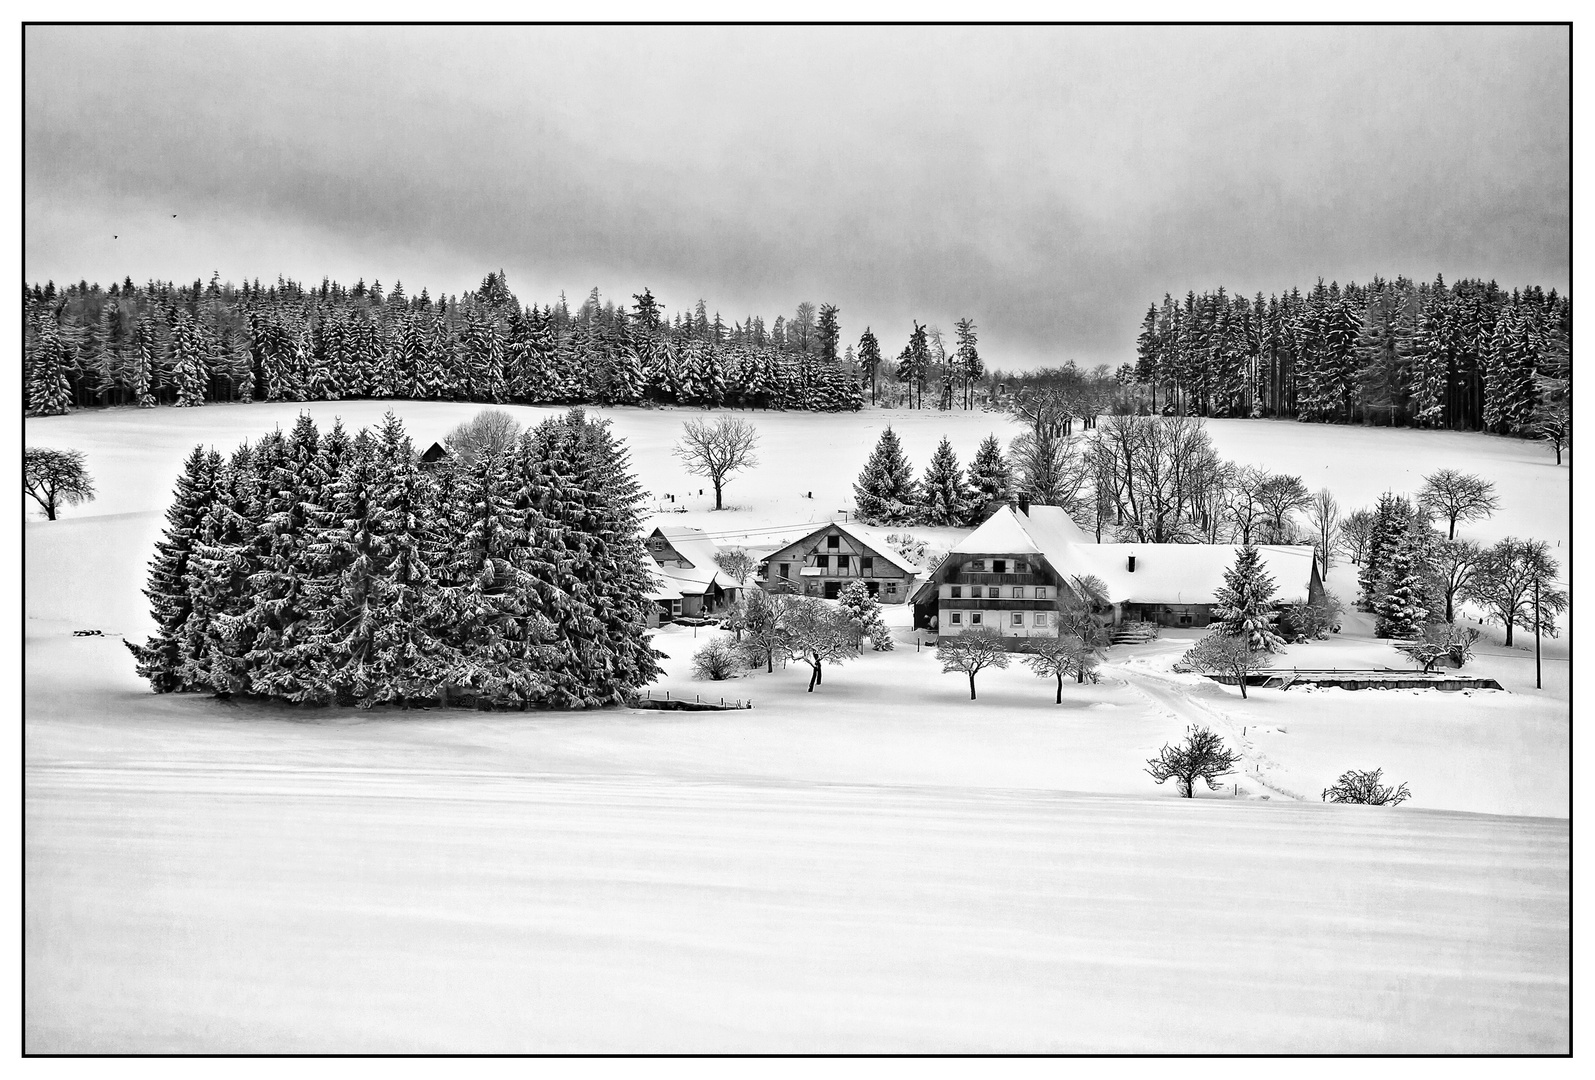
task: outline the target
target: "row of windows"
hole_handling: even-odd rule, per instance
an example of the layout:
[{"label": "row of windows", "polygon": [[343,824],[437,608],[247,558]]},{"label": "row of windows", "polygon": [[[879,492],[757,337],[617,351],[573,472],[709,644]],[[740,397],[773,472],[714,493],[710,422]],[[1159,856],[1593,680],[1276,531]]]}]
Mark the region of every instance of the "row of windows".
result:
[{"label": "row of windows", "polygon": [[[874,569],[873,556],[859,556],[860,573],[872,573]],[[822,570],[829,570],[831,566],[829,554],[815,554],[815,565]],[[778,576],[782,578],[789,578],[791,564],[783,562],[777,565]],[[846,569],[847,555],[838,555],[836,569],[841,570]]]},{"label": "row of windows", "polygon": [[[968,616],[967,625],[974,626],[984,625],[982,612],[949,612],[949,623],[953,626],[965,626],[965,615]],[[1050,625],[1050,613],[1044,611],[1032,612],[1032,618],[1029,625],[1036,627],[1046,627]],[[1009,625],[1018,627],[1026,625],[1025,617],[1026,613],[1021,611],[1009,612]],[[1000,625],[1001,612],[993,612],[993,625]]]},{"label": "row of windows", "polygon": [[[990,573],[1028,573],[1029,569],[1027,561],[1020,560],[1012,561],[1004,559],[991,559]],[[966,572],[987,572],[985,559],[975,559],[965,564]]]},{"label": "row of windows", "polygon": [[[983,598],[998,599],[1002,598],[1002,588],[998,586],[969,586],[969,596],[976,599]],[[1026,589],[1022,586],[1016,586],[1011,589],[1011,599],[1026,599]],[[1034,587],[1034,599],[1048,600],[1048,589],[1044,587]],[[951,585],[949,597],[953,599],[962,598],[962,585]]]}]

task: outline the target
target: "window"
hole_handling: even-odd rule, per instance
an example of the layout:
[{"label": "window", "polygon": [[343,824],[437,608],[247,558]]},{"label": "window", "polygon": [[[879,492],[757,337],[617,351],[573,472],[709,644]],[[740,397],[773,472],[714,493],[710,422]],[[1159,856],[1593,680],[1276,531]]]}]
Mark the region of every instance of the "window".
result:
[{"label": "window", "polygon": [[950,598],[961,598],[962,592],[961,586],[954,585],[950,587]]},{"label": "window", "polygon": [[960,612],[952,612],[950,615],[950,625],[961,625],[962,618]]},{"label": "window", "polygon": [[1012,614],[1012,626],[1023,626],[1023,613],[1019,611],[1014,611]]},{"label": "window", "polygon": [[680,616],[682,613],[682,599],[672,599],[670,607],[672,616]]},{"label": "window", "polygon": [[816,554],[816,565],[820,570],[825,571],[829,569],[830,563],[830,556],[827,554]]},{"label": "window", "polygon": [[1024,598],[1024,588],[1015,586],[1012,590],[1012,597],[1015,599],[1020,599]]},{"label": "window", "polygon": [[840,537],[834,534],[827,537],[827,548],[831,550],[838,550]]},{"label": "window", "polygon": [[1006,573],[1007,560],[993,560],[992,565],[992,572],[997,573]]},{"label": "window", "polygon": [[873,557],[869,556],[860,556],[860,567],[861,573],[873,573]]},{"label": "window", "polygon": [[1036,627],[1046,627],[1049,623],[1049,616],[1047,612],[1038,611],[1034,613],[1034,617],[1033,622]]},{"label": "window", "polygon": [[897,582],[893,581],[888,581],[886,584],[886,593],[890,596],[894,596],[897,592]]},{"label": "window", "polygon": [[789,563],[782,563],[778,564],[780,578],[785,579],[789,577]]},{"label": "window", "polygon": [[1037,587],[1035,590],[1035,598],[1044,600],[1047,599],[1047,591],[1045,587]]},{"label": "window", "polygon": [[971,561],[970,570],[977,572],[983,572],[985,569],[985,560],[981,559]]},{"label": "window", "polygon": [[981,598],[983,594],[981,586],[971,586],[970,591],[971,598]]},{"label": "window", "polygon": [[982,614],[979,612],[972,612],[970,617],[971,625],[981,625]]},{"label": "window", "polygon": [[1028,573],[1028,563],[1025,561],[1016,561],[1014,564],[1013,573]]}]

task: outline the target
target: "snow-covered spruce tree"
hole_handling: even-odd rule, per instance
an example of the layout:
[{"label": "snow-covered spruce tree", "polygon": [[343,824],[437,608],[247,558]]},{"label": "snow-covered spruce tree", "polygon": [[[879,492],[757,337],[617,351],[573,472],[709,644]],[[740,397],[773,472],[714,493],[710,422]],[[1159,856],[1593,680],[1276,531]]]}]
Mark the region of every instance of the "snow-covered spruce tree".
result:
[{"label": "snow-covered spruce tree", "polygon": [[61,415],[70,411],[72,400],[71,388],[66,373],[69,363],[69,344],[64,338],[55,316],[47,312],[38,319],[38,328],[26,378],[26,392],[27,414],[31,416]]},{"label": "snow-covered spruce tree", "polygon": [[1415,514],[1412,504],[1405,498],[1386,492],[1380,498],[1373,512],[1373,519],[1368,532],[1366,555],[1358,575],[1360,590],[1359,602],[1363,611],[1372,611],[1374,605],[1384,592],[1387,565],[1394,551],[1410,527]]},{"label": "snow-covered spruce tree", "polygon": [[1279,652],[1285,644],[1275,630],[1276,613],[1272,599],[1276,589],[1275,582],[1262,566],[1257,547],[1244,544],[1237,553],[1235,563],[1225,574],[1225,584],[1216,591],[1213,609],[1213,626],[1216,631],[1227,636],[1244,637],[1250,651]]},{"label": "snow-covered spruce tree", "polygon": [[648,583],[639,514],[641,494],[629,465],[628,454],[603,421],[589,420],[580,409],[545,421],[523,437],[521,455],[526,505],[545,520],[528,552],[528,575],[550,628],[553,655],[543,663],[548,683],[546,703],[559,707],[587,707],[622,700],[657,677],[658,666],[645,638]]},{"label": "snow-covered spruce tree", "polygon": [[302,413],[289,435],[279,446],[268,437],[260,445],[258,500],[251,508],[262,533],[257,567],[248,579],[249,605],[240,629],[249,647],[243,658],[252,692],[298,703],[326,703],[332,695],[324,681],[326,640],[312,619],[318,567],[309,546],[312,500],[319,497],[316,463],[321,441],[311,417]]},{"label": "snow-covered spruce tree", "polygon": [[198,529],[189,562],[188,587],[190,611],[183,629],[181,680],[189,689],[209,689],[224,695],[249,689],[235,648],[237,619],[242,615],[248,562],[245,553],[255,528],[247,515],[254,478],[252,451],[244,443],[224,465],[217,454],[213,497]]},{"label": "snow-covered spruce tree", "polygon": [[919,519],[921,523],[933,526],[958,526],[967,523],[974,506],[974,495],[948,439],[944,436],[932,457],[919,487]]},{"label": "snow-covered spruce tree", "polygon": [[152,392],[155,364],[155,341],[149,319],[140,317],[135,324],[130,349],[130,387],[135,403],[141,408],[155,408],[156,402]]},{"label": "snow-covered spruce tree", "polygon": [[182,631],[191,610],[189,591],[189,565],[197,536],[215,493],[216,458],[197,445],[186,459],[166,515],[167,524],[149,566],[149,574],[144,593],[149,600],[156,632],[141,645],[130,641],[125,643],[135,658],[138,675],[149,680],[153,691],[162,693],[186,689],[181,674],[185,658],[182,649]]},{"label": "snow-covered spruce tree", "polygon": [[1418,552],[1410,533],[1404,533],[1392,552],[1385,568],[1383,593],[1373,605],[1376,617],[1375,636],[1385,638],[1411,639],[1420,635],[1429,613],[1423,602],[1422,594],[1424,586]]},{"label": "snow-covered spruce tree", "polygon": [[205,404],[205,390],[209,379],[204,345],[197,325],[186,311],[178,310],[172,327],[173,377],[177,393],[176,405],[183,407],[199,406]]},{"label": "snow-covered spruce tree", "polygon": [[434,617],[446,647],[446,666],[440,689],[441,702],[446,705],[451,697],[479,705],[514,706],[541,699],[545,688],[541,671],[524,661],[523,641],[527,618],[538,599],[524,570],[523,537],[514,505],[515,495],[507,451],[492,449],[479,453],[469,466],[449,466],[445,471],[457,473],[451,499],[440,507],[444,514],[448,559]]},{"label": "snow-covered spruce tree", "polygon": [[903,452],[899,438],[889,426],[884,431],[854,486],[856,511],[861,521],[873,525],[894,525],[913,524],[917,490],[910,465]]},{"label": "snow-covered spruce tree", "polygon": [[[365,573],[352,572],[340,591],[339,601],[345,608],[371,612],[369,625],[356,624],[335,644],[334,655],[343,657],[348,667],[336,684],[339,693],[367,706],[381,702],[409,703],[436,696],[442,680],[442,647],[426,627],[427,606],[437,598],[432,567],[426,559],[428,533],[440,528],[428,500],[429,490],[412,445],[399,420],[390,411],[373,439],[366,529],[370,535],[370,563]],[[352,523],[348,540],[357,540],[358,520]],[[338,499],[350,499],[346,494],[340,488]]]},{"label": "snow-covered spruce tree", "polygon": [[856,634],[857,644],[861,647],[864,639],[868,636],[875,651],[890,651],[894,647],[878,601],[874,596],[870,595],[864,581],[855,579],[845,584],[838,593],[837,601],[840,609],[847,617]]},{"label": "snow-covered spruce tree", "polygon": [[969,479],[980,508],[993,503],[1005,503],[1011,500],[1013,485],[1012,469],[1003,453],[1000,442],[995,434],[990,434],[982,441],[969,468]]},{"label": "snow-covered spruce tree", "polygon": [[645,564],[641,518],[643,493],[631,467],[628,448],[613,435],[609,421],[588,417],[579,409],[569,412],[565,421],[573,432],[576,457],[573,473],[582,493],[590,563],[589,592],[600,627],[587,684],[588,691],[600,701],[623,701],[640,687],[656,680],[660,671],[645,632],[650,602],[645,598],[652,581],[652,568]]}]

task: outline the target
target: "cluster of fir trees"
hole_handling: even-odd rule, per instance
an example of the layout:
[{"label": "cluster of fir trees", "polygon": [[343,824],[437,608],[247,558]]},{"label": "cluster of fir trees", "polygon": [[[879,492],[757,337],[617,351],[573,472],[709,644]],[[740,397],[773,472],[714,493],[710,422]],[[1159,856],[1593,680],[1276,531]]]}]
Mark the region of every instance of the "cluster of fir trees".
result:
[{"label": "cluster of fir trees", "polygon": [[916,480],[897,434],[889,427],[883,432],[854,485],[856,513],[862,522],[872,525],[968,526],[984,520],[994,506],[1006,503],[1013,497],[1014,473],[995,435],[989,435],[980,445],[966,473],[945,435],[921,478]]},{"label": "cluster of fir trees", "polygon": [[1386,491],[1371,510],[1359,511],[1347,519],[1360,541],[1359,605],[1375,615],[1375,636],[1410,641],[1424,637],[1426,628],[1455,626],[1459,601],[1473,602],[1505,630],[1505,645],[1513,645],[1514,628],[1537,629],[1550,637],[1558,634],[1555,621],[1569,606],[1569,594],[1558,585],[1559,565],[1544,541],[1508,537],[1487,548],[1434,527],[1429,500],[1422,495],[1415,500]]},{"label": "cluster of fir trees", "polygon": [[295,401],[378,398],[516,403],[674,404],[810,410],[853,410],[863,406],[862,377],[850,346],[841,354],[837,307],[802,304],[791,322],[780,316],[768,331],[761,316],[727,326],[717,313],[710,319],[703,303],[670,319],[646,288],[630,309],[600,299],[596,288],[574,313],[567,304],[522,306],[498,271],[469,295],[436,299],[358,282],[350,289],[325,279],[318,289],[279,279],[275,285],[221,283],[121,282],[108,290],[83,282],[59,291],[51,284],[24,289],[25,411],[48,416],[89,405],[194,406],[217,401]]},{"label": "cluster of fir trees", "polygon": [[340,424],[321,434],[307,415],[227,457],[197,446],[185,462],[145,589],[158,630],[143,644],[127,643],[154,690],[249,694],[304,704],[455,703],[497,708],[586,707],[622,700],[658,675],[656,660],[644,636],[649,580],[641,538],[638,490],[625,449],[602,423],[573,410],[527,431],[513,447],[477,454],[470,463],[423,468],[399,420],[389,413],[378,428],[349,437]]},{"label": "cluster of fir trees", "polygon": [[[970,318],[960,318],[955,324],[955,338],[951,343],[939,328],[914,322],[908,342],[898,355],[895,364],[887,369],[901,393],[903,404],[910,408],[925,408],[925,391],[934,389],[936,408],[946,411],[958,406],[966,410],[973,408],[977,398],[976,389],[985,374],[984,363],[979,353],[977,327]],[[868,327],[860,342],[859,362],[870,384],[871,402],[876,402],[878,377],[882,364],[878,341]]]},{"label": "cluster of fir trees", "polygon": [[1151,391],[1154,410],[1176,413],[1213,416],[1290,416],[1309,421],[1374,423],[1530,435],[1555,417],[1568,381],[1572,311],[1569,299],[1536,286],[1507,293],[1494,283],[1471,280],[1417,284],[1403,277],[1390,282],[1377,277],[1368,286],[1317,283],[1305,296],[1295,287],[1285,296],[1229,296],[1223,288],[1177,301],[1168,296],[1148,309],[1137,340],[1136,380]]}]

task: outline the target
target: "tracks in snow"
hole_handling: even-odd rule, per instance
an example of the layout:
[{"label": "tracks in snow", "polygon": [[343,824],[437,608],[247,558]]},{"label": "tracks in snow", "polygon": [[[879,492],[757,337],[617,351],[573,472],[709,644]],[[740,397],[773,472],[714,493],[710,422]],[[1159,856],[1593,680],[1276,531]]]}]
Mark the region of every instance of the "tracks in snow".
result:
[{"label": "tracks in snow", "polygon": [[1127,687],[1144,699],[1157,711],[1187,724],[1200,723],[1222,733],[1228,742],[1238,747],[1242,757],[1242,790],[1270,798],[1282,798],[1301,801],[1303,796],[1280,784],[1277,779],[1265,780],[1262,774],[1278,772],[1280,765],[1259,749],[1255,740],[1243,733],[1249,725],[1241,723],[1225,711],[1200,700],[1184,686],[1152,673],[1122,665],[1115,668]]}]

